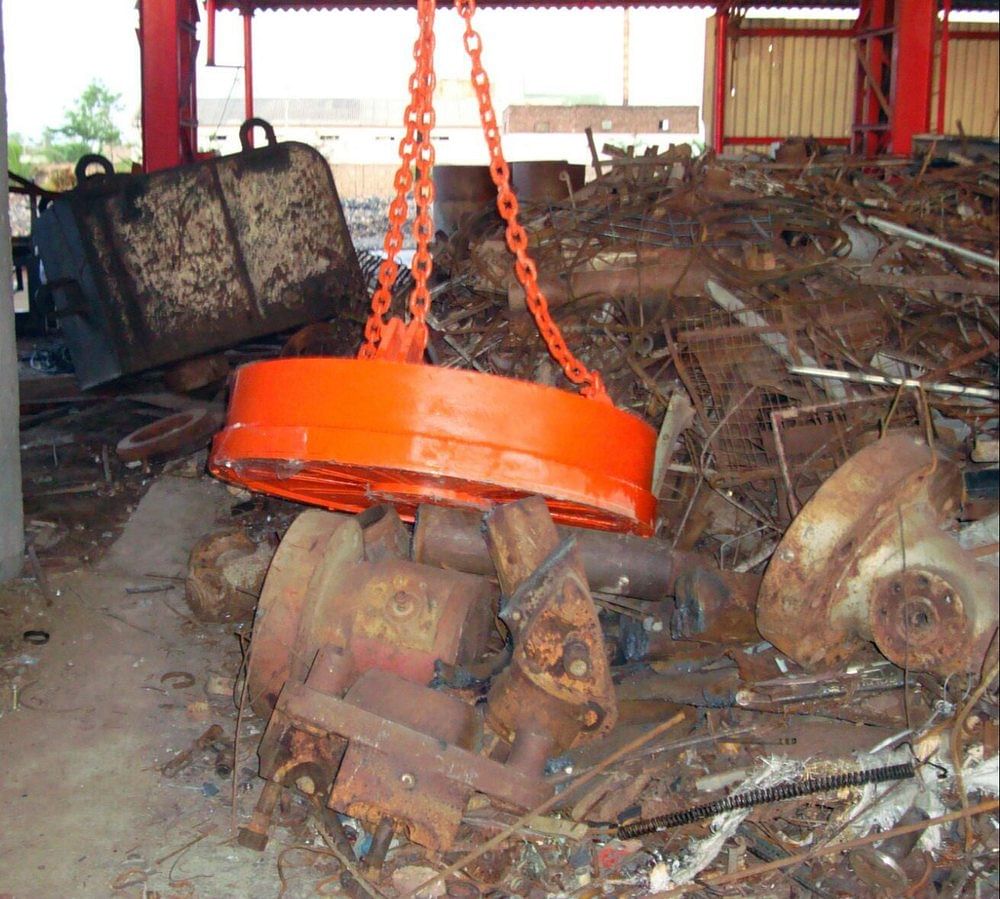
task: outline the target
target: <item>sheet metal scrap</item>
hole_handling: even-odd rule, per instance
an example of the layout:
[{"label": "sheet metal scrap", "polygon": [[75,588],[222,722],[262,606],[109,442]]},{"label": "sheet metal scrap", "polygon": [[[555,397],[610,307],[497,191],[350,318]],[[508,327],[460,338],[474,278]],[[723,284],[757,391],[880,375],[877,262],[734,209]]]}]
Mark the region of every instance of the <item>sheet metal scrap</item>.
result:
[{"label": "sheet metal scrap", "polygon": [[998,622],[998,567],[981,561],[942,528],[958,514],[962,488],[960,471],[918,437],[897,433],[862,450],[823,484],[786,532],[765,574],[757,604],[758,627],[767,639],[792,658],[807,667],[838,665],[857,654],[869,640],[900,668],[946,675],[979,671]]}]

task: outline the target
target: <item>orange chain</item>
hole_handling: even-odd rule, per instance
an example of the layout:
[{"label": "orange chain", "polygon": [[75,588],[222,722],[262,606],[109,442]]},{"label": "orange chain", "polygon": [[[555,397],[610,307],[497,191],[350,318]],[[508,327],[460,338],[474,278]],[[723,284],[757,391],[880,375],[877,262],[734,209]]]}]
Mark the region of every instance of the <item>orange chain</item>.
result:
[{"label": "orange chain", "polygon": [[482,64],[482,39],[472,26],[472,18],[476,10],[476,0],[455,0],[455,8],[465,21],[464,44],[472,65],[472,83],[477,95],[483,130],[490,156],[490,174],[498,190],[497,210],[507,224],[506,233],[507,245],[516,258],[514,266],[515,275],[525,292],[526,304],[551,355],[559,364],[567,378],[579,387],[582,395],[610,403],[600,373],[587,368],[568,348],[559,328],[550,315],[547,301],[538,284],[536,266],[528,252],[528,237],[518,218],[518,201],[510,186],[510,172],[503,154],[498,124],[490,93],[490,82]]},{"label": "orange chain", "polygon": [[413,170],[417,169],[417,188],[415,192],[417,211],[413,231],[417,246],[413,268],[414,286],[410,299],[410,310],[425,343],[427,330],[424,322],[430,299],[427,286],[432,264],[429,249],[432,226],[429,210],[433,197],[433,184],[431,180],[434,152],[430,139],[430,131],[434,123],[432,96],[435,80],[433,68],[435,0],[418,0],[419,34],[413,48],[415,67],[409,81],[411,99],[404,113],[405,135],[399,146],[400,165],[394,180],[396,195],[389,208],[389,225],[383,246],[386,257],[381,264],[377,276],[378,285],[371,298],[371,311],[364,330],[365,340],[358,353],[359,358],[370,359],[376,357],[385,329],[384,317],[391,309],[392,293],[399,267],[396,258],[403,246],[402,230],[408,215],[407,195],[414,185]]},{"label": "orange chain", "polygon": [[[379,268],[377,288],[372,297],[372,310],[365,328],[365,341],[358,354],[362,358],[374,358],[378,352],[385,328],[384,315],[389,311],[398,267],[395,258],[402,247],[402,230],[407,214],[406,195],[413,185],[413,167],[417,173],[415,193],[416,216],[412,230],[417,247],[412,266],[415,285],[409,300],[411,319],[409,326],[417,329],[416,343],[421,353],[427,336],[425,320],[430,301],[427,285],[433,262],[428,246],[434,231],[429,210],[435,194],[431,174],[435,156],[430,137],[435,121],[433,98],[435,79],[433,64],[435,0],[418,0],[419,36],[414,46],[415,70],[410,80],[411,101],[403,118],[407,133],[399,148],[401,164],[395,178],[396,196],[389,208],[389,226],[383,246],[387,257]],[[472,65],[471,80],[477,95],[484,136],[490,154],[490,175],[498,191],[497,209],[506,224],[506,242],[515,257],[514,272],[525,293],[526,304],[552,357],[559,363],[568,380],[580,387],[581,395],[611,403],[599,372],[587,368],[568,348],[557,324],[551,317],[547,301],[538,284],[536,266],[528,251],[528,237],[518,218],[518,201],[510,186],[510,171],[502,150],[500,134],[490,92],[490,82],[482,64],[482,39],[472,26],[477,0],[455,0],[455,8],[465,22],[464,44]]]}]

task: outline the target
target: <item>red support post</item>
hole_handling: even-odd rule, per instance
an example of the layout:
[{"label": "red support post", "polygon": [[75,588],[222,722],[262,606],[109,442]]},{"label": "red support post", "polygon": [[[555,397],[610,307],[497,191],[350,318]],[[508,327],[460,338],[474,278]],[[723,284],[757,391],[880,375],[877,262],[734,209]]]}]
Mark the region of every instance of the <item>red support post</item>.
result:
[{"label": "red support post", "polygon": [[890,152],[906,155],[912,152],[912,139],[914,135],[928,132],[930,127],[930,106],[932,87],[934,42],[937,6],[936,0],[908,0],[896,4],[895,19],[895,38],[893,44],[893,76],[890,100],[892,115]]},{"label": "red support post", "polygon": [[713,98],[713,128],[712,147],[718,155],[723,152],[725,140],[725,117],[727,70],[729,13],[720,9],[715,16],[715,56]]},{"label": "red support post", "polygon": [[199,17],[195,0],[139,0],[140,18],[139,36],[142,92],[142,115],[143,169],[148,172],[170,167],[194,160],[197,149],[197,134],[195,64],[197,47],[196,28]]},{"label": "red support post", "polygon": [[943,15],[941,25],[939,45],[938,90],[936,125],[936,132],[942,135],[946,133],[946,102],[950,29],[950,16],[952,5],[952,0],[942,0],[942,9]]},{"label": "red support post", "polygon": [[217,0],[206,0],[206,14],[207,30],[206,53],[206,66],[211,67],[215,67],[216,26]]},{"label": "red support post", "polygon": [[[244,120],[254,118],[253,89],[253,61],[252,38],[252,20],[253,10],[249,4],[245,4],[242,10],[243,26],[244,52]],[[249,146],[253,148],[253,130],[249,130],[248,139]]]}]

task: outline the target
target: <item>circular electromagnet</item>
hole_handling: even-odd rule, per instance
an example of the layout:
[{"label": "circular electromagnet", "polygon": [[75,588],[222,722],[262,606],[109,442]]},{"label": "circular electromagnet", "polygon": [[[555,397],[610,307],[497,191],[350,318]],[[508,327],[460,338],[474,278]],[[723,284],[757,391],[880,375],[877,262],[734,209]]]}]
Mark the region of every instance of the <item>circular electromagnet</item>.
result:
[{"label": "circular electromagnet", "polygon": [[217,476],[247,488],[330,509],[355,512],[384,501],[394,504],[402,516],[411,518],[418,504],[427,503],[482,509],[533,494],[544,496],[556,521],[580,526],[649,535],[655,527],[656,502],[650,490],[656,435],[652,428],[638,417],[608,404],[545,386],[478,373],[377,359],[299,358],[252,363],[239,369],[234,377],[226,426],[215,438],[209,469]]}]

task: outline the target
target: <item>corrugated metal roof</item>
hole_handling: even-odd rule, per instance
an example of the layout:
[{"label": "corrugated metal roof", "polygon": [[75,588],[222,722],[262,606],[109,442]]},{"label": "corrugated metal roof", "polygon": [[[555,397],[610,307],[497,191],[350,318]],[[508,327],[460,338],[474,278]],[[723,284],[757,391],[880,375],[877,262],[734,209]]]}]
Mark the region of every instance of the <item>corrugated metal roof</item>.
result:
[{"label": "corrugated metal roof", "polygon": [[[217,0],[217,9],[239,10],[248,4],[256,11],[296,10],[301,11],[331,9],[354,10],[376,10],[411,9],[415,7],[414,0]],[[711,2],[692,2],[688,0],[540,0],[496,0],[483,4],[483,8],[500,9],[531,8],[549,9],[560,8],[645,8],[714,8],[718,4]],[[823,9],[858,9],[858,0],[826,0],[822,3],[811,0],[766,0],[766,2],[748,4],[750,8],[767,9],[796,8]],[[1000,0],[954,0],[952,10],[962,12],[1000,12]],[[451,0],[437,0],[440,6],[452,6]]]}]

